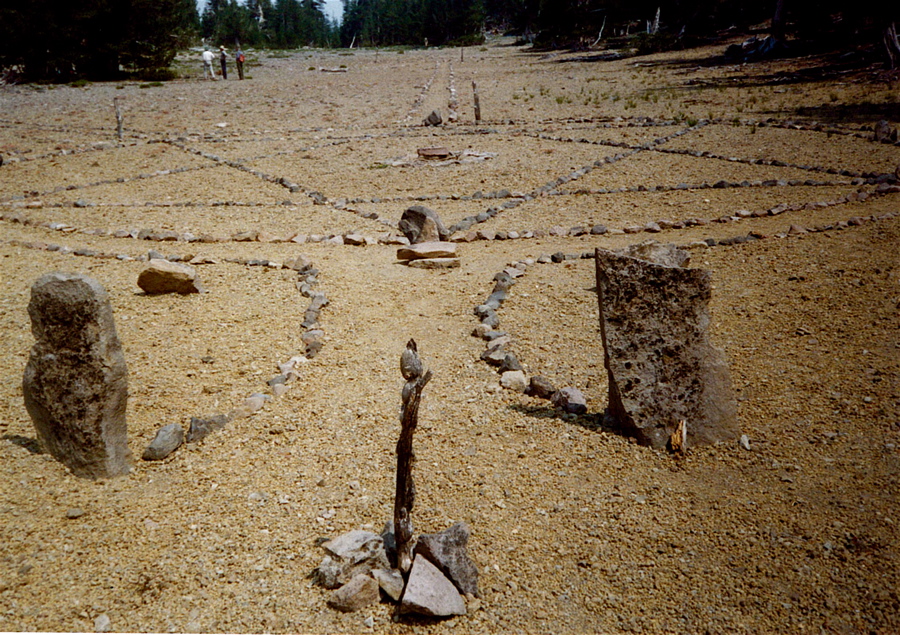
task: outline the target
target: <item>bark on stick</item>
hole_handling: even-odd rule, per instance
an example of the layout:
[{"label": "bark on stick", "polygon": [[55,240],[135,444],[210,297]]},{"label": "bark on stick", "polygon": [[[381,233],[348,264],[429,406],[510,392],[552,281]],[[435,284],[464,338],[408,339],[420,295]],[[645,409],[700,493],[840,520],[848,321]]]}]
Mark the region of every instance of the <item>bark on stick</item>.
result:
[{"label": "bark on stick", "polygon": [[415,457],[412,445],[413,437],[417,423],[418,410],[422,391],[432,376],[431,370],[426,371],[418,356],[416,342],[411,339],[401,357],[401,372],[407,381],[402,392],[401,431],[397,446],[397,469],[394,514],[394,529],[397,548],[397,567],[405,574],[409,572],[412,564],[412,552],[414,545],[412,538],[413,530],[411,516],[415,498],[415,489],[412,472]]}]

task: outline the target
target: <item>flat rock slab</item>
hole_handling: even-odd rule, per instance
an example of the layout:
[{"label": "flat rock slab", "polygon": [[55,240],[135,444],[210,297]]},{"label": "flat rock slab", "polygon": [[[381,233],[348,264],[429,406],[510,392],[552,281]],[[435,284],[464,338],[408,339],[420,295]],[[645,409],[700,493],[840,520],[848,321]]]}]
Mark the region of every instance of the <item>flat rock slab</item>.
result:
[{"label": "flat rock slab", "polygon": [[146,267],[139,275],[137,284],[147,294],[177,293],[182,294],[201,293],[203,289],[196,277],[196,273],[193,267],[160,259],[151,259]]},{"label": "flat rock slab", "polygon": [[414,559],[404,594],[401,601],[400,612],[404,614],[411,613],[435,617],[448,617],[454,615],[466,615],[466,606],[464,600],[454,585],[441,573],[439,569],[426,558],[421,556]]},{"label": "flat rock slab", "polygon": [[457,244],[448,242],[436,241],[432,242],[419,243],[399,248],[397,252],[397,256],[398,260],[411,260],[441,258],[457,258]]},{"label": "flat rock slab", "polygon": [[126,363],[114,323],[112,308],[106,291],[97,280],[80,274],[50,273],[39,278],[32,287],[28,310],[35,339],[23,377],[24,402],[42,446],[76,475],[89,478],[107,478],[127,474],[130,470],[130,453],[127,443],[126,409],[128,393]]},{"label": "flat rock slab", "polygon": [[434,258],[428,259],[411,260],[407,263],[409,267],[424,269],[451,269],[460,267],[461,261],[457,258]]},{"label": "flat rock slab", "polygon": [[609,401],[607,419],[643,444],[664,449],[680,420],[686,420],[688,445],[705,444],[736,438],[738,434],[736,411],[728,367],[723,353],[710,344],[708,334],[709,319],[708,306],[711,296],[710,273],[704,270],[657,265],[647,261],[599,249],[595,253],[601,333],[609,382]]}]

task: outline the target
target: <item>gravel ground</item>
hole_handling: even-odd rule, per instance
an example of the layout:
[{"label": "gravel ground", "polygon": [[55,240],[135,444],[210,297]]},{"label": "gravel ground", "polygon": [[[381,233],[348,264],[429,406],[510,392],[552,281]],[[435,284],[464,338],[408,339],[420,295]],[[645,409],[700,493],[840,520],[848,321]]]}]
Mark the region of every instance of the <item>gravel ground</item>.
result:
[{"label": "gravel ground", "polygon": [[[893,105],[893,88],[865,71],[786,88],[766,81],[823,62],[816,58],[735,67],[708,63],[723,46],[602,63],[580,54],[537,55],[504,40],[465,50],[320,52],[249,56],[248,81],[203,82],[199,60],[183,60],[191,77],[160,86],[0,87],[0,333],[0,631],[92,631],[107,618],[114,632],[201,632],[557,633],[564,632],[897,632],[900,501],[900,219],[895,193],[879,193],[858,174],[895,171],[900,149],[860,138],[859,103]],[[481,361],[472,308],[489,295],[494,274],[515,261],[622,246],[649,238],[691,246],[692,265],[713,272],[712,338],[727,353],[749,451],[734,443],[693,449],[681,459],[639,446],[600,425],[607,398],[591,259],[530,265],[498,314],[526,371],[584,391],[590,412],[578,418],[498,386],[498,375]],[[33,280],[52,270],[88,273],[108,288],[130,373],[129,444],[136,460],[130,476],[98,483],[79,479],[38,449],[22,399],[21,380],[32,338],[26,309]],[[416,442],[417,530],[432,533],[462,519],[472,526],[470,551],[481,572],[482,596],[462,618],[393,622],[387,603],[353,614],[334,613],[307,577],[323,556],[316,539],[359,527],[379,530],[391,514],[400,388],[399,356],[411,336],[435,375],[424,394]],[[304,299],[285,263],[303,254],[313,262],[330,303],[319,316],[326,344],[287,392],[255,413],[155,464],[137,459],[160,426],[232,410],[279,372],[277,365],[303,350]],[[542,231],[537,238],[460,243],[461,268],[444,271],[413,270],[396,263],[396,248],[382,243],[406,206],[419,202],[436,209],[449,224],[513,201],[472,231]],[[208,294],[182,297],[143,295],[135,284],[148,249],[212,261],[196,267]],[[393,166],[388,161],[436,145],[496,155],[476,163]],[[433,108],[446,109],[451,87],[459,93],[459,121],[434,130],[419,124]],[[368,246],[272,241],[354,233],[372,238]],[[212,242],[138,240],[139,230],[208,236]],[[649,235],[621,230],[660,220],[703,221]],[[697,242],[749,234],[762,240],[706,248]],[[604,235],[571,235],[569,227],[602,223],[614,231]],[[485,122],[472,121],[471,81],[478,82]],[[117,142],[112,104],[118,96],[125,116],[125,138]],[[739,210],[764,213],[782,203],[793,206],[782,213],[727,220]],[[768,181],[784,181],[713,189],[715,181]],[[816,125],[800,111],[839,114]],[[245,231],[262,232],[254,243],[233,239]]]}]

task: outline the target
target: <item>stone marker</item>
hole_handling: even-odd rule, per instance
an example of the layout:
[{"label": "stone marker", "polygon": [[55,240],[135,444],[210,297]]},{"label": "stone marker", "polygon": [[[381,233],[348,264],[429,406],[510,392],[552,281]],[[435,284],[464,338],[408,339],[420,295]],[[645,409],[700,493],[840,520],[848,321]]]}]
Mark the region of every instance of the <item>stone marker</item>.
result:
[{"label": "stone marker", "polygon": [[426,557],[416,557],[413,562],[400,608],[401,614],[414,613],[436,617],[446,617],[454,615],[466,615],[466,608],[464,600],[453,584]]},{"label": "stone marker", "polygon": [[333,592],[327,601],[328,605],[343,612],[354,612],[378,602],[380,598],[378,581],[369,576],[362,573],[354,576],[345,584]]},{"label": "stone marker", "polygon": [[425,148],[420,148],[416,150],[419,157],[427,160],[446,159],[450,156],[451,153],[449,149],[445,147],[429,147]]},{"label": "stone marker", "polygon": [[446,242],[426,242],[416,244],[406,247],[400,247],[397,251],[397,256],[398,260],[407,260],[447,258],[456,258],[457,254],[457,247],[456,243]]},{"label": "stone marker", "polygon": [[415,204],[404,211],[398,224],[398,229],[412,244],[430,242],[446,241],[451,234],[444,225],[437,213],[427,207]]},{"label": "stone marker", "polygon": [[126,406],[127,402],[127,367],[115,327],[112,310],[107,293],[99,282],[85,275],[58,273],[45,274],[33,284],[28,310],[35,339],[23,378],[24,400],[42,446],[76,475],[89,478],[107,478],[129,473],[131,456],[127,444]]},{"label": "stone marker", "polygon": [[437,110],[433,110],[425,119],[423,122],[423,125],[430,126],[436,126],[441,125],[443,121],[440,112]]},{"label": "stone marker", "polygon": [[441,571],[457,588],[462,594],[467,595],[479,596],[478,583],[478,568],[467,554],[467,546],[471,531],[465,522],[458,522],[442,532],[420,535],[415,550],[416,554],[425,557]]},{"label": "stone marker", "polygon": [[137,284],[147,294],[177,293],[182,294],[199,293],[203,292],[203,288],[197,280],[195,270],[190,266],[159,259],[151,259],[146,267],[139,275]]},{"label": "stone marker", "polygon": [[146,461],[162,460],[178,448],[184,442],[184,431],[180,424],[174,423],[162,427],[157,433],[154,439],[142,454],[142,459]]},{"label": "stone marker", "polygon": [[891,141],[891,128],[889,122],[886,120],[880,120],[874,125],[873,140],[880,143],[887,143]]},{"label": "stone marker", "polygon": [[709,271],[666,266],[599,249],[595,251],[601,334],[609,383],[609,401],[606,416],[608,422],[635,436],[640,443],[663,449],[680,420],[687,420],[688,445],[706,444],[734,438],[738,435],[735,405],[728,368],[723,353],[710,344],[708,334],[709,317],[708,306],[711,295]]}]

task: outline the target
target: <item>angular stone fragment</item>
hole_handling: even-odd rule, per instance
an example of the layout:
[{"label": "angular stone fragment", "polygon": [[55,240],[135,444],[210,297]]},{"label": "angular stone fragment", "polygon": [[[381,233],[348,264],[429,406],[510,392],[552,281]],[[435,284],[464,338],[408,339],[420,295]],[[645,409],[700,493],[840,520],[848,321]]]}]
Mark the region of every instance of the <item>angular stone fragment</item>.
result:
[{"label": "angular stone fragment", "polygon": [[609,384],[608,421],[636,437],[641,444],[664,449],[679,420],[687,420],[688,445],[705,444],[734,438],[738,435],[735,404],[728,367],[721,351],[712,347],[708,337],[709,316],[708,305],[711,295],[709,271],[664,266],[599,249],[596,253],[596,271],[602,341]]},{"label": "angular stone fragment", "polygon": [[409,613],[415,613],[428,616],[443,617],[466,614],[466,607],[463,598],[451,582],[426,557],[416,557],[411,569],[404,594],[401,601],[400,612],[404,614]]},{"label": "angular stone fragment", "polygon": [[891,141],[891,130],[890,123],[886,120],[880,120],[874,125],[873,140],[880,143],[886,143]]},{"label": "angular stone fragment", "polygon": [[107,478],[129,473],[131,456],[127,444],[126,406],[127,402],[127,368],[114,323],[112,310],[107,293],[97,280],[79,274],[51,273],[40,277],[32,287],[28,310],[35,339],[23,377],[24,401],[41,443],[48,452],[78,476],[92,478]]},{"label": "angular stone fragment", "polygon": [[519,370],[509,370],[502,373],[500,380],[500,385],[504,388],[517,392],[524,393],[528,386],[528,381],[523,371]]},{"label": "angular stone fragment", "polygon": [[154,439],[142,454],[142,459],[146,461],[162,460],[178,448],[184,442],[184,431],[180,424],[174,423],[162,427],[157,433]]},{"label": "angular stone fragment", "polygon": [[397,252],[397,258],[400,260],[410,260],[440,258],[456,258],[457,254],[456,243],[444,242],[427,242],[399,248]]},{"label": "angular stone fragment", "polygon": [[587,409],[585,397],[578,389],[571,387],[565,387],[553,394],[550,399],[553,405],[571,414],[581,415],[586,413]]},{"label": "angular stone fragment", "polygon": [[202,287],[196,279],[196,273],[193,267],[160,259],[151,259],[147,267],[139,275],[137,284],[147,294],[177,293],[182,294],[199,293],[203,291]]},{"label": "angular stone fragment", "polygon": [[332,588],[347,583],[355,576],[361,574],[367,575],[377,569],[390,570],[382,536],[363,530],[354,530],[341,535],[321,545],[330,553],[313,573],[313,578],[316,583],[327,588]]},{"label": "angular stone fragment", "polygon": [[427,116],[423,122],[423,125],[428,126],[437,126],[442,124],[443,120],[441,115],[438,110],[434,110]]},{"label": "angular stone fragment", "polygon": [[459,521],[444,531],[433,534],[424,534],[419,536],[415,552],[431,561],[457,588],[464,595],[468,594],[479,597],[478,582],[479,573],[477,567],[468,555],[467,548],[470,532],[468,525]]},{"label": "angular stone fragment", "polygon": [[401,232],[412,244],[444,241],[448,240],[450,233],[444,225],[437,213],[427,207],[419,205],[414,205],[405,210],[400,219],[398,227]]},{"label": "angular stone fragment", "polygon": [[399,571],[393,570],[376,569],[372,571],[372,575],[377,582],[380,588],[390,597],[395,601],[399,601],[402,595],[405,583],[403,578]]},{"label": "angular stone fragment", "polygon": [[223,428],[229,421],[228,416],[222,414],[205,417],[191,417],[187,438],[187,443],[194,443],[204,438],[214,431]]},{"label": "angular stone fragment", "polygon": [[380,598],[379,591],[379,584],[372,577],[362,574],[357,574],[345,584],[333,592],[327,601],[329,606],[343,612],[354,612],[378,602]]},{"label": "angular stone fragment", "polygon": [[531,377],[528,388],[526,389],[525,394],[538,398],[549,399],[557,390],[550,380],[542,376],[537,375]]}]

